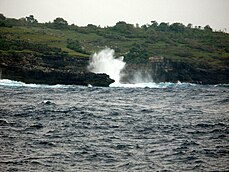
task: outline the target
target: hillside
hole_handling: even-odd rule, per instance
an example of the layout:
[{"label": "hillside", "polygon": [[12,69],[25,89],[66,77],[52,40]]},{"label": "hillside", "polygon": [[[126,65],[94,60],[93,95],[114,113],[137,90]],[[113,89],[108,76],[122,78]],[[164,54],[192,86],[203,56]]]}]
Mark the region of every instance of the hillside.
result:
[{"label": "hillside", "polygon": [[[123,22],[118,22],[115,26],[103,28],[90,24],[85,27],[80,27],[76,25],[70,25],[62,18],[56,18],[53,22],[45,23],[38,23],[36,19],[32,15],[28,17],[20,19],[9,19],[0,14],[0,47],[1,63],[8,63],[7,57],[19,56],[36,57],[50,57],[51,59],[57,57],[62,57],[66,59],[87,59],[93,53],[106,47],[109,47],[115,50],[117,56],[123,56],[129,67],[125,70],[130,71],[137,67],[141,68],[147,66],[152,69],[149,65],[157,59],[163,59],[163,61],[159,61],[161,68],[166,67],[176,73],[180,73],[197,72],[199,76],[202,71],[211,70],[209,77],[219,77],[215,74],[219,73],[221,79],[210,82],[209,83],[229,83],[228,71],[229,65],[229,34],[218,31],[214,32],[211,27],[207,25],[203,28],[199,26],[195,27],[190,24],[186,26],[180,23],[167,24],[163,22],[159,24],[155,21],[142,26],[134,25]],[[154,78],[157,81],[172,81],[181,80],[193,82],[201,81],[201,78],[195,79],[191,76],[185,76],[175,78],[167,77],[163,74],[164,79]],[[65,67],[71,69],[75,68],[69,63]],[[80,67],[80,70],[86,71],[85,65]],[[160,71],[156,71],[162,75],[164,68]],[[179,66],[179,69],[175,69],[175,66]],[[169,61],[169,65],[164,63]],[[175,76],[173,74],[169,76]],[[203,83],[208,83],[207,81]]]}]

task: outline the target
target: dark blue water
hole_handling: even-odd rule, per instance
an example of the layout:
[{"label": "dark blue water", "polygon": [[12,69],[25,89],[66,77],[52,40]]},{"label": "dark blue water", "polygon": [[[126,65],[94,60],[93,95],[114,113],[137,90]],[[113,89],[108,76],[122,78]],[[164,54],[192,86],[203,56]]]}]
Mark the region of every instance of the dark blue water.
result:
[{"label": "dark blue water", "polygon": [[0,171],[229,171],[229,87],[201,86],[197,86],[157,88],[91,88],[74,86],[68,87],[40,87],[10,86],[0,86]]}]

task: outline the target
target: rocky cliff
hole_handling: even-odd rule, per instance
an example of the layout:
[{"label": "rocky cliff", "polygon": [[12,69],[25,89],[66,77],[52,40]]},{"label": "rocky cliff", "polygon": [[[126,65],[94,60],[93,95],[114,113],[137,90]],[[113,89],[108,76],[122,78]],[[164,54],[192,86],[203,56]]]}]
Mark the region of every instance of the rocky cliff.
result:
[{"label": "rocky cliff", "polygon": [[104,74],[95,74],[88,71],[87,72],[88,58],[77,58],[71,57],[64,55],[39,55],[39,54],[16,52],[18,53],[2,54],[1,53],[0,62],[1,79],[8,79],[25,82],[25,83],[46,84],[55,85],[53,84],[80,85],[85,85],[85,86],[89,85],[98,86],[108,86],[114,82],[108,75]]},{"label": "rocky cliff", "polygon": [[121,80],[124,83],[133,83],[137,81],[137,83],[140,77],[140,82],[147,82],[151,81],[158,82],[185,82],[201,84],[229,84],[229,61],[225,60],[224,64],[228,63],[227,67],[223,66],[222,68],[214,68],[214,66],[204,65],[197,67],[192,64],[177,61],[173,61],[169,59],[162,57],[150,57],[148,63],[136,64],[127,64],[127,65],[123,72],[123,76]]},{"label": "rocky cliff", "polygon": [[[111,79],[105,74],[95,74],[88,71],[87,66],[90,58],[81,58],[71,57],[67,55],[59,54],[52,54],[48,55],[20,52],[0,54],[0,75],[1,79],[8,79],[25,82],[25,83],[46,84],[52,85],[56,84],[79,85],[108,86],[115,81]],[[124,83],[149,82],[186,82],[202,84],[229,84],[229,67],[225,68],[225,67],[215,69],[214,67],[206,65],[196,67],[191,64],[172,60],[162,57],[150,57],[148,63],[135,64],[131,63],[127,64],[125,68],[122,72],[121,82]],[[229,62],[225,60],[225,64],[228,63]]]}]

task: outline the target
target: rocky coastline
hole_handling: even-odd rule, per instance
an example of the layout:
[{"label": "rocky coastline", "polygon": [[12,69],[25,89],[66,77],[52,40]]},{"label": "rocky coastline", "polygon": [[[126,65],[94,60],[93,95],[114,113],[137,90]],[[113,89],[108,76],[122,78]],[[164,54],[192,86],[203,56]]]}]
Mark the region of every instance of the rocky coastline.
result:
[{"label": "rocky coastline", "polygon": [[[85,57],[71,57],[67,55],[59,54],[55,54],[49,55],[19,52],[21,53],[7,54],[1,54],[0,59],[0,75],[1,79],[8,79],[25,82],[26,83],[43,84],[56,85],[54,84],[77,85],[89,86],[87,85],[107,87],[115,81],[111,79],[105,74],[96,74],[88,71],[87,68],[89,62],[89,58]],[[134,78],[136,73],[140,73],[143,78],[149,78],[155,82],[185,82],[201,84],[229,84],[229,68],[215,69],[208,66],[205,66],[197,68],[187,63],[181,62],[174,62],[166,58],[150,57],[148,63],[138,64],[127,64],[122,73],[121,83],[134,83]]]},{"label": "rocky coastline", "polygon": [[77,58],[61,55],[35,55],[31,53],[18,53],[11,55],[1,55],[0,60],[0,67],[1,79],[9,79],[17,81],[21,81],[26,83],[43,84],[56,85],[54,84],[75,85],[81,85],[86,86],[90,85],[95,86],[108,87],[115,80],[110,79],[108,75],[104,74],[96,74],[92,73],[87,70],[88,58]]},{"label": "rocky coastline", "polygon": [[185,82],[203,84],[229,84],[229,34],[221,31],[215,31],[208,25],[195,27],[189,24],[186,26],[181,23],[175,23],[171,24],[162,22],[158,23],[155,21],[140,27],[121,21],[117,22],[114,26],[106,27],[100,27],[90,24],[86,26],[69,25],[67,21],[62,18],[57,18],[52,22],[40,23],[31,15],[21,19],[8,18],[0,13],[0,79],[10,79],[27,83],[46,84],[61,84],[103,86],[108,86],[115,81],[111,79],[105,74],[95,74],[88,71],[89,55],[108,47],[114,50],[118,56],[124,56],[125,68],[122,72],[121,83],[136,83],[136,78],[147,82]]},{"label": "rocky coastline", "polygon": [[[147,81],[153,81],[157,83],[160,82],[174,82],[172,83],[180,82],[184,82],[191,83],[208,85],[225,84],[229,84],[229,64],[228,67],[223,66],[222,68],[214,68],[214,66],[202,66],[196,67],[191,64],[183,62],[175,61],[162,57],[158,58],[159,57],[151,57],[148,63],[142,64],[127,64],[123,72],[122,83],[131,83],[135,82],[136,78],[136,74],[139,75]],[[229,63],[226,60],[225,63]]]}]

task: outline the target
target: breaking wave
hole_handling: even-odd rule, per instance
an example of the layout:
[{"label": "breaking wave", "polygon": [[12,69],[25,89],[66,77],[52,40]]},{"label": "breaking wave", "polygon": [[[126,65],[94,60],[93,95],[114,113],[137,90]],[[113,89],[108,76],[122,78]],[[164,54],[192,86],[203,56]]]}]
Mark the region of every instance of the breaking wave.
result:
[{"label": "breaking wave", "polygon": [[[166,82],[156,83],[152,82],[146,83],[126,84],[116,83],[117,82],[110,84],[110,87],[114,87],[131,88],[165,88],[182,87],[184,88],[197,86],[197,84],[187,83],[182,83],[180,82],[176,83]],[[0,82],[0,86],[15,87],[22,87],[39,88],[64,88],[79,87],[76,85],[59,85],[61,84],[53,85],[35,84],[27,84],[23,82],[10,80],[8,79],[1,79]],[[90,87],[89,85],[88,87]]]},{"label": "breaking wave", "polygon": [[109,86],[112,87],[116,87],[133,88],[164,88],[177,87],[181,87],[179,88],[183,87],[184,88],[197,86],[197,84],[187,83],[183,83],[179,82],[175,83],[167,82],[163,82],[157,83],[153,82],[149,82],[147,83],[143,83],[127,84],[123,84],[117,83],[119,84],[114,83]]},{"label": "breaking wave", "polygon": [[0,79],[0,86],[16,87],[24,87],[39,88],[68,88],[71,86],[69,85],[70,86],[66,85],[59,85],[61,84],[53,85],[37,84],[28,84],[23,82],[17,81],[6,79]]},{"label": "breaking wave", "polygon": [[105,49],[93,54],[90,61],[88,68],[90,72],[97,73],[106,73],[110,78],[115,80],[116,81],[109,86],[112,87],[136,88],[157,88],[178,87],[183,87],[194,86],[197,84],[185,83],[180,83],[182,82],[175,83],[165,82],[159,83],[155,83],[150,75],[151,74],[144,74],[139,71],[134,72],[134,77],[131,84],[125,84],[120,82],[122,75],[122,71],[125,67],[124,57],[122,57],[116,58],[114,54],[114,50],[109,48],[105,48]]},{"label": "breaking wave", "polygon": [[97,53],[95,53],[93,54],[88,67],[89,71],[93,72],[94,73],[104,73],[108,75],[109,75],[110,78],[115,80],[115,83],[119,83],[121,76],[121,72],[124,68],[126,63],[123,61],[124,57],[122,56],[118,58],[115,58],[114,54],[114,50],[109,48],[105,48],[105,49]]}]

